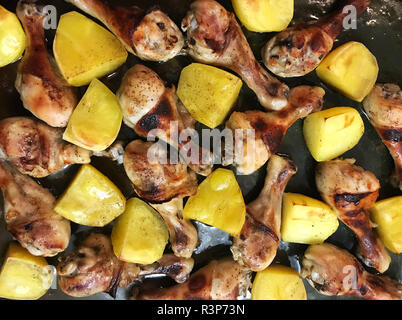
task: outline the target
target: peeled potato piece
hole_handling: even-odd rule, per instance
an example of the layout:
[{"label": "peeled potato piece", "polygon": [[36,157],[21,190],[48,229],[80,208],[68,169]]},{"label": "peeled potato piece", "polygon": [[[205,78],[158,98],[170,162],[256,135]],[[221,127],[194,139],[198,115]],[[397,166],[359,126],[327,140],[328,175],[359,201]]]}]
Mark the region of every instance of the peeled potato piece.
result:
[{"label": "peeled potato piece", "polygon": [[298,273],[292,268],[280,265],[271,265],[265,270],[257,272],[256,276],[252,285],[251,296],[252,300],[306,300],[307,298],[305,287]]},{"label": "peeled potato piece", "polygon": [[304,119],[303,132],[305,141],[310,152],[314,159],[319,162],[324,161],[328,161],[341,155],[352,148],[358,143],[364,132],[364,124],[360,115],[356,109],[349,107],[335,107],[311,114]]},{"label": "peeled potato piece", "polygon": [[317,74],[320,79],[328,85],[341,93],[351,99],[360,102],[367,96],[372,89],[377,79],[379,68],[375,57],[362,43],[351,41],[337,48],[327,55],[316,69]]},{"label": "peeled potato piece", "polygon": [[83,164],[65,192],[58,200],[54,209],[59,214],[67,219],[79,224],[88,226],[103,227],[124,212],[126,202],[125,198],[118,188],[104,175],[92,166],[88,164]]},{"label": "peeled potato piece", "polygon": [[137,198],[132,198],[127,201],[127,206],[125,211],[115,222],[112,232],[111,238],[115,255],[122,261],[143,264],[150,264],[160,259],[162,256],[169,237],[169,233],[166,225],[159,213],[143,201]]},{"label": "peeled potato piece", "polygon": [[54,275],[45,258],[31,255],[27,250],[23,248],[18,244],[13,242],[9,246],[7,253],[0,272],[0,297],[10,299],[36,300],[43,296],[49,289],[54,279]]}]

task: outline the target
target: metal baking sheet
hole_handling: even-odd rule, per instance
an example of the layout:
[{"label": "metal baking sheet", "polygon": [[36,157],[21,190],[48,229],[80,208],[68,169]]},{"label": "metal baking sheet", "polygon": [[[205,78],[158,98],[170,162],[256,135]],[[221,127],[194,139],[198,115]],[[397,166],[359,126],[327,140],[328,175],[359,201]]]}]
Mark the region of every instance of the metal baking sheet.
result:
[{"label": "metal baking sheet", "polygon": [[[356,30],[345,30],[335,42],[334,47],[352,40],[363,42],[377,58],[380,69],[378,82],[395,82],[402,86],[402,72],[400,63],[402,48],[402,2],[398,0],[373,0],[367,11],[358,17]],[[314,71],[302,78],[280,79],[290,86],[305,84],[322,86],[326,91],[325,108],[336,106],[351,106],[357,108],[362,114],[365,125],[365,133],[357,146],[343,156],[356,158],[358,164],[374,173],[381,183],[380,199],[402,194],[388,182],[393,169],[392,158],[362,111],[360,104],[330,90],[317,77]],[[286,191],[302,193],[309,196],[319,198],[314,181],[314,169],[316,164],[307,149],[302,134],[302,120],[298,120],[288,131],[278,152],[291,156],[298,166],[298,172],[289,182]],[[142,63],[153,69],[169,84],[177,85],[181,69],[193,61],[188,56],[178,56],[165,63],[144,62],[130,54],[126,63],[110,75],[101,79],[111,90],[116,91],[125,72],[136,63]],[[229,235],[221,231],[197,222],[200,244],[194,255],[196,261],[195,270],[201,267],[213,259],[230,254],[229,247],[231,243]],[[14,86],[18,61],[0,69],[0,119],[19,115],[32,116],[24,109]],[[179,25],[189,6],[191,0],[113,0],[114,4],[137,5],[145,9],[157,4]],[[316,19],[332,9],[342,0],[295,0],[295,15],[292,22]],[[108,160],[92,157],[92,164],[112,180],[121,190],[127,198],[135,195],[123,168]],[[65,190],[79,166],[72,165],[54,175],[37,180],[57,197]],[[248,176],[236,176],[247,204],[257,196],[263,185],[266,167]],[[274,263],[289,265],[299,271],[300,260],[306,247],[305,245],[286,243],[282,242]],[[338,230],[327,240],[354,253],[356,243],[353,234],[341,222]],[[257,58],[261,59],[260,52],[263,45],[272,37],[273,33],[254,33],[242,28]],[[234,110],[260,109],[254,93],[244,85]],[[385,274],[402,283],[402,255],[391,254],[392,262],[389,269]],[[0,257],[4,256],[8,244],[11,238],[6,230],[3,215],[0,219]],[[55,5],[58,16],[66,12],[79,9],[61,0],[48,0],[48,4]],[[170,286],[172,281],[162,278],[151,278],[132,285],[159,286]],[[73,249],[77,237],[90,228],[72,224],[72,237],[68,250]],[[73,299],[56,288],[50,290],[42,299]],[[137,137],[133,131],[123,125],[118,138],[127,142]],[[341,299],[337,297],[327,297],[319,294],[305,282],[308,299]],[[0,4],[15,13],[17,0],[0,0]],[[125,299],[129,297],[131,287],[119,289],[116,299]],[[46,34],[50,52],[55,31],[49,29]],[[107,294],[101,293],[85,299],[113,299]],[[219,0],[228,10],[233,11],[230,0]],[[55,264],[56,258],[47,260]],[[0,207],[3,211],[3,203],[1,198]],[[82,87],[81,94],[86,90]]]}]

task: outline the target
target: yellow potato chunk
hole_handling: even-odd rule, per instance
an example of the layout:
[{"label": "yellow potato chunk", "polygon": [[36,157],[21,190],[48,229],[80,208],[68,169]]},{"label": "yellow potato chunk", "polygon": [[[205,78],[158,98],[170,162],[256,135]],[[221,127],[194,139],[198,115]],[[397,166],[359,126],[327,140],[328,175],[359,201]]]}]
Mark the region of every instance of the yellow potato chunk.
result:
[{"label": "yellow potato chunk", "polygon": [[241,79],[230,73],[212,66],[197,63],[193,63],[183,69],[180,76],[177,93],[178,96],[194,119],[213,129],[221,124],[224,120],[236,101],[242,86]]},{"label": "yellow potato chunk", "polygon": [[298,273],[292,268],[280,265],[272,265],[262,271],[257,272],[256,276],[252,285],[251,296],[252,300],[307,300],[307,294],[304,285]]},{"label": "yellow potato chunk", "polygon": [[323,242],[337,230],[339,223],[336,214],[329,206],[322,202],[317,200],[300,194],[290,193],[285,193],[283,197],[282,223],[281,228],[281,232],[282,240],[288,242],[306,244],[317,244]]},{"label": "yellow potato chunk", "polygon": [[294,0],[232,0],[232,5],[237,16],[242,23],[248,30],[256,32],[268,32],[281,31],[286,29],[293,17],[294,11]]},{"label": "yellow potato chunk", "polygon": [[190,197],[185,206],[183,213],[184,218],[197,220],[220,229],[234,236],[239,235],[245,220],[246,209],[241,190],[232,171],[231,170],[219,168],[210,174],[198,187],[196,195]]},{"label": "yellow potato chunk", "polygon": [[150,264],[160,259],[162,256],[169,237],[169,233],[166,225],[159,213],[143,201],[137,198],[132,198],[127,201],[127,207],[125,211],[116,221],[113,228],[111,237],[115,255],[121,260],[128,262],[144,264]]},{"label": "yellow potato chunk", "polygon": [[372,89],[377,79],[379,68],[375,57],[362,43],[351,41],[339,47],[328,54],[316,69],[317,74],[320,79],[328,85],[341,93],[351,99],[360,102],[365,98]]},{"label": "yellow potato chunk", "polygon": [[349,107],[336,107],[313,113],[305,118],[303,128],[303,132],[306,144],[313,158],[318,162],[331,160],[341,155],[354,147],[358,143],[364,132],[364,123],[359,113],[356,109]]},{"label": "yellow potato chunk", "polygon": [[0,68],[11,63],[17,59],[22,56],[24,50],[26,45],[26,39],[25,34],[21,25],[16,15],[6,9],[0,5]]},{"label": "yellow potato chunk", "polygon": [[124,212],[126,202],[125,198],[118,188],[104,175],[92,166],[88,164],[83,164],[65,192],[58,200],[54,209],[59,214],[69,220],[82,225],[100,227],[104,226]]},{"label": "yellow potato chunk", "polygon": [[120,41],[113,34],[90,19],[77,12],[73,11],[62,15],[59,22],[54,41],[53,48],[54,55],[59,68],[64,77],[71,86],[80,86],[89,84],[95,78],[99,78],[112,72],[126,61],[128,53]]},{"label": "yellow potato chunk", "polygon": [[36,300],[43,296],[49,289],[54,279],[54,275],[45,258],[31,255],[27,250],[23,248],[18,244],[13,242],[9,246],[7,253],[0,272],[0,297],[9,299],[30,300]]},{"label": "yellow potato chunk", "polygon": [[119,103],[114,93],[109,90],[101,81],[94,79],[90,84],[82,99],[74,110],[70,118],[66,129],[63,135],[63,139],[81,147],[94,151],[102,151],[109,147],[115,140],[119,132],[123,117]]},{"label": "yellow potato chunk", "polygon": [[372,216],[373,221],[377,224],[377,231],[384,244],[388,249],[394,253],[399,254],[402,252],[402,196],[396,196],[391,198],[390,198],[379,201],[373,206],[371,210]]}]

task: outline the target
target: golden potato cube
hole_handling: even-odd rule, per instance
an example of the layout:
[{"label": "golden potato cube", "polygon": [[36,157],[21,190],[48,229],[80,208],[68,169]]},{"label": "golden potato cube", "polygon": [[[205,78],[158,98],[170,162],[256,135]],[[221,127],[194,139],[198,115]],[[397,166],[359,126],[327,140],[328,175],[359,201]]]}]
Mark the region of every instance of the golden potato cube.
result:
[{"label": "golden potato cube", "polygon": [[11,63],[20,57],[21,57],[25,49],[26,43],[26,37],[23,29],[16,15],[6,9],[0,5],[0,68]]},{"label": "golden potato cube", "polygon": [[101,77],[112,72],[125,62],[128,54],[121,42],[113,34],[90,19],[77,12],[74,11],[61,15],[53,45],[53,50],[56,61],[62,74],[69,84],[73,86],[81,86],[89,84],[93,79]]},{"label": "golden potato cube", "polygon": [[245,220],[246,209],[241,190],[237,182],[234,174],[231,170],[219,168],[210,174],[198,187],[196,195],[190,197],[185,206],[183,213],[184,219],[190,219],[197,220],[220,229],[234,236],[238,236],[240,233]]},{"label": "golden potato cube", "polygon": [[379,201],[373,206],[371,210],[372,216],[373,221],[377,224],[377,231],[384,244],[388,249],[394,253],[399,254],[402,252],[402,196],[396,196],[391,198],[390,198]]},{"label": "golden potato cube", "polygon": [[232,0],[232,5],[237,16],[241,22],[248,30],[256,32],[268,32],[281,31],[286,29],[293,17],[294,11],[294,0]]},{"label": "golden potato cube", "polygon": [[143,201],[137,198],[132,198],[127,201],[127,206],[125,211],[116,221],[113,228],[111,237],[115,255],[121,260],[128,262],[144,264],[150,264],[160,259],[162,256],[169,237],[169,233],[166,225],[159,213]]},{"label": "golden potato cube", "polygon": [[54,279],[54,274],[52,270],[49,266],[45,258],[31,255],[26,249],[22,248],[19,244],[12,242],[9,246],[7,253],[0,272],[0,297],[10,299],[36,300],[43,296],[49,289]]},{"label": "golden potato cube", "polygon": [[81,147],[94,151],[102,151],[109,147],[115,140],[119,132],[123,117],[119,103],[115,95],[101,81],[94,79],[90,84],[87,90],[70,117],[67,127],[63,135],[63,139]]},{"label": "golden potato cube", "polygon": [[211,128],[215,128],[222,123],[235,103],[239,94],[242,84],[241,79],[230,73],[212,66],[197,63],[193,63],[183,69],[180,76],[177,93],[178,96],[194,119]]},{"label": "golden potato cube", "polygon": [[283,241],[295,243],[308,244],[317,244],[323,242],[337,230],[339,223],[336,214],[327,204],[312,198],[300,194],[290,193],[285,193],[283,197],[282,222],[281,229],[281,236]]},{"label": "golden potato cube", "polygon": [[364,132],[364,123],[359,113],[356,109],[349,107],[336,107],[313,113],[305,118],[303,128],[303,132],[306,144],[313,158],[318,162],[331,160],[341,155],[354,147],[358,143]]},{"label": "golden potato cube", "polygon": [[69,220],[82,225],[98,227],[103,227],[125,211],[125,198],[118,188],[104,175],[92,166],[88,164],[83,164],[65,192],[58,200],[54,209],[59,214]]},{"label": "golden potato cube", "polygon": [[272,265],[262,271],[257,272],[256,276],[252,285],[251,296],[252,300],[307,300],[307,294],[303,282],[296,270],[282,265]]},{"label": "golden potato cube", "polygon": [[317,68],[316,71],[319,78],[328,85],[349,98],[356,101],[361,102],[364,98],[372,89],[377,79],[379,68],[375,57],[362,43],[351,41],[337,48],[327,55]]}]

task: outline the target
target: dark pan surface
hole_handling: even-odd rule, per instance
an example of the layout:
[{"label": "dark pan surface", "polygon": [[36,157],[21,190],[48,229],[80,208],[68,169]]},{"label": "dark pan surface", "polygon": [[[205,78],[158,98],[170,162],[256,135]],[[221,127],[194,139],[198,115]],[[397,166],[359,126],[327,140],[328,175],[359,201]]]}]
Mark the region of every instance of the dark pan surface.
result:
[{"label": "dark pan surface", "polygon": [[[369,9],[358,18],[357,30],[348,30],[343,32],[335,43],[335,47],[352,40],[363,42],[377,58],[380,69],[378,82],[394,82],[402,86],[401,54],[402,50],[402,2],[398,0],[373,0]],[[357,146],[343,156],[356,158],[358,164],[374,173],[381,183],[380,199],[400,194],[399,190],[392,188],[388,180],[393,168],[392,158],[363,113],[360,104],[330,90],[317,77],[314,72],[301,78],[281,80],[292,86],[303,84],[321,85],[326,91],[325,108],[336,106],[355,106],[362,114],[365,124],[365,133]],[[314,170],[316,163],[307,150],[302,133],[302,121],[298,120],[288,131],[279,151],[290,156],[296,163],[299,169],[297,174],[291,179],[286,191],[301,193],[312,197],[319,198],[314,181]],[[125,72],[136,63],[142,63],[152,68],[169,84],[177,85],[181,69],[192,61],[189,57],[179,56],[166,63],[149,63],[141,61],[130,54],[126,63],[110,76],[101,79],[111,90],[116,91]],[[230,238],[226,233],[197,222],[200,238],[200,244],[195,254],[196,268],[201,267],[214,258],[229,255]],[[18,115],[32,115],[23,108],[13,84],[16,76],[17,62],[0,69],[0,119]],[[118,3],[139,5],[145,9],[157,4],[179,24],[185,15],[191,0],[128,0],[122,1],[112,0]],[[332,9],[336,1],[332,0],[295,0],[295,16],[293,21],[307,21],[321,16]],[[122,167],[106,159],[93,158],[92,164],[111,179],[121,190],[127,198],[135,195]],[[265,173],[265,167],[252,175],[237,177],[247,204],[257,196],[263,184]],[[71,166],[56,174],[40,180],[41,184],[50,189],[55,196],[59,196],[65,189],[79,166]],[[275,262],[291,266],[296,269],[300,269],[299,261],[306,247],[305,245],[281,243]],[[327,240],[354,253],[356,242],[351,232],[340,223],[339,230]],[[256,109],[260,107],[254,94],[244,85],[235,109],[239,110]],[[269,33],[261,34],[249,32],[243,29],[256,56],[259,60],[261,47],[274,35]],[[386,274],[402,283],[402,255],[391,254],[392,262]],[[0,220],[0,257],[3,257],[11,237],[6,230],[3,216]],[[46,3],[56,5],[58,17],[63,13],[77,9],[61,0],[52,0]],[[57,289],[52,289],[41,299],[73,299]],[[73,235],[68,250],[72,249],[78,236],[89,228],[72,224]],[[148,286],[163,285],[172,285],[170,280],[154,278],[144,280],[142,284]],[[128,142],[135,138],[133,131],[123,125],[119,138]],[[309,299],[330,299],[319,294],[305,282]],[[0,0],[1,5],[15,12],[17,0]],[[129,296],[130,288],[120,289],[116,298],[124,299]],[[86,299],[112,299],[108,294],[99,294]],[[55,31],[48,31],[47,36],[48,44],[51,48]],[[219,0],[228,10],[233,11],[229,0]],[[57,259],[53,258],[48,261],[54,264]],[[86,91],[82,87],[81,94]],[[105,230],[111,230],[108,225]],[[0,208],[4,208],[1,201]]]}]

